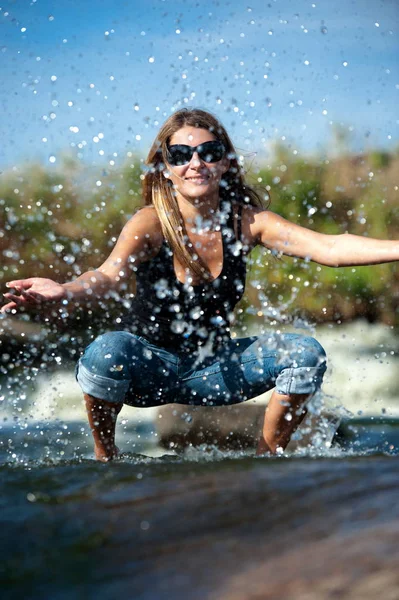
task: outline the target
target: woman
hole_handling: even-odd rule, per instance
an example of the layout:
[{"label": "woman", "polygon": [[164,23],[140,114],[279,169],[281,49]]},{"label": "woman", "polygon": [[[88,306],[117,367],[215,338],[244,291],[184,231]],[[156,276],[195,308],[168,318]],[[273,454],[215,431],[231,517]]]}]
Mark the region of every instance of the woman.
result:
[{"label": "woman", "polygon": [[258,453],[275,453],[284,449],[304,415],[306,402],[320,387],[326,367],[325,351],[315,339],[299,335],[285,334],[232,339],[229,333],[233,310],[244,291],[247,254],[258,244],[278,252],[334,267],[388,262],[399,259],[399,243],[348,235],[324,235],[293,224],[266,209],[257,193],[246,185],[232,143],[220,122],[206,111],[183,109],[172,115],[162,127],[148,155],[143,183],[143,193],[146,206],[136,213],[125,226],[110,256],[97,270],[85,273],[72,282],[60,284],[48,279],[36,278],[8,282],[11,292],[4,294],[8,301],[2,312],[26,306],[42,306],[49,302],[84,302],[94,296],[103,297],[135,276],[137,291],[129,313],[118,331],[105,332],[89,345],[77,366],[77,379],[84,393],[97,459],[107,461],[116,456],[115,433],[116,418],[124,402],[133,406],[153,406],[172,402],[210,406],[241,402],[275,387],[267,408]]}]

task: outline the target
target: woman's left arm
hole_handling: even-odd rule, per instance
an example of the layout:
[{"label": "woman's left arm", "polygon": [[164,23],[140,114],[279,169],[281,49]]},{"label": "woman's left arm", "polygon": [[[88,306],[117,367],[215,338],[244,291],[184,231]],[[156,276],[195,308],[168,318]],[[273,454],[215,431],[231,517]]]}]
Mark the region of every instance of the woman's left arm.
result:
[{"label": "woman's left arm", "polygon": [[399,260],[399,240],[383,240],[350,234],[329,235],[316,232],[292,223],[270,211],[254,211],[251,216],[249,226],[254,242],[283,254],[311,260],[320,264],[333,267],[378,264]]}]

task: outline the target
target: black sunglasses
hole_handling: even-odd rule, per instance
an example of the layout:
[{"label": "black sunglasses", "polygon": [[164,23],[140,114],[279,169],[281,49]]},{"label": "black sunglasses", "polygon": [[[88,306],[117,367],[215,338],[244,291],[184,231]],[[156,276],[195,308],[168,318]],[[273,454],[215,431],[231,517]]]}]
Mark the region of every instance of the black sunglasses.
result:
[{"label": "black sunglasses", "polygon": [[166,159],[169,164],[173,166],[179,166],[188,164],[191,160],[195,152],[197,152],[200,159],[205,162],[212,163],[220,161],[225,155],[225,149],[223,145],[220,141],[208,141],[194,147],[192,146],[180,144],[172,145],[167,147],[166,155]]}]

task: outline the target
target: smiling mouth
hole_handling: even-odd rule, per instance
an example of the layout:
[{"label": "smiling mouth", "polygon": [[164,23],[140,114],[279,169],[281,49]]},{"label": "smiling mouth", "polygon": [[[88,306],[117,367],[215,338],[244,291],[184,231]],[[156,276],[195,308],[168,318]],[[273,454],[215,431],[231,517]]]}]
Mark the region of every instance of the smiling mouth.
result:
[{"label": "smiling mouth", "polygon": [[210,178],[205,176],[199,176],[195,177],[188,177],[184,179],[187,181],[192,182],[198,184],[206,183],[208,182]]}]

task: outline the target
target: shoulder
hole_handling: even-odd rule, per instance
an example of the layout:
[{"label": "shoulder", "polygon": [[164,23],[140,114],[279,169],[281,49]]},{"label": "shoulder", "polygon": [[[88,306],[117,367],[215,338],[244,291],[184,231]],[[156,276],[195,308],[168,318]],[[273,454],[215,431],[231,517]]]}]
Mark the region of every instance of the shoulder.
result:
[{"label": "shoulder", "polygon": [[248,242],[251,246],[255,246],[264,242],[265,236],[275,237],[275,233],[282,224],[287,221],[283,218],[269,210],[251,205],[244,205],[242,209],[242,227],[243,235],[247,238]]},{"label": "shoulder", "polygon": [[315,257],[320,255],[319,251],[321,246],[325,243],[328,236],[319,233],[291,222],[287,220],[279,215],[268,210],[264,210],[251,207],[247,212],[247,222],[246,226],[253,244],[253,246],[260,245],[275,251],[279,253],[303,258],[311,256]]},{"label": "shoulder", "polygon": [[123,227],[116,244],[110,256],[114,259],[114,255],[120,258],[131,256],[135,256],[137,260],[144,261],[149,259],[156,254],[157,254],[163,242],[163,236],[161,226],[158,217],[154,208],[150,206],[141,209],[134,214]]},{"label": "shoulder", "polygon": [[163,237],[161,225],[159,218],[155,209],[153,206],[145,206],[137,211],[129,220],[124,227],[122,233],[127,237],[146,240],[148,246],[157,246],[163,241]]},{"label": "shoulder", "polygon": [[152,204],[148,206],[145,206],[141,208],[129,219],[128,223],[131,223],[137,225],[143,222],[147,223],[148,227],[155,227],[160,226],[160,222],[155,208]]},{"label": "shoulder", "polygon": [[111,253],[104,263],[99,268],[100,271],[105,273],[111,277],[119,277],[120,271],[127,271],[130,265],[134,264],[135,269],[140,263],[150,260],[158,253],[162,245],[163,239],[161,227],[154,208],[149,206],[142,209],[132,216],[125,225]]}]

